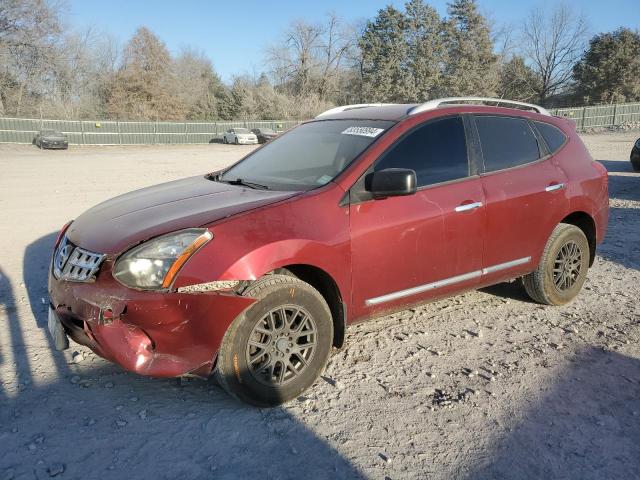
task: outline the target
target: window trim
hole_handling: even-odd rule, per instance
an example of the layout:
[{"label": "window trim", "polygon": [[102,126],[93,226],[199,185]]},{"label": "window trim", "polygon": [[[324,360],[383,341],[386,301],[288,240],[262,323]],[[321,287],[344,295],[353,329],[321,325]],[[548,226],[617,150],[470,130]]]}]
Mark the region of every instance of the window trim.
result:
[{"label": "window trim", "polygon": [[[471,141],[472,136],[471,125],[468,119],[468,114],[456,113],[431,118],[425,121],[415,125],[403,133],[390,144],[367,168],[348,190],[349,204],[355,205],[376,199],[364,189],[364,179],[368,174],[372,172],[375,165],[385,157],[396,145],[418,129],[431,123],[445,119],[457,117],[461,119],[463,126],[467,153],[468,175],[464,177],[431,184],[417,187],[417,192],[432,188],[479,178],[480,174],[480,167],[478,153],[475,146]],[[354,194],[361,198],[354,198]]]},{"label": "window trim", "polygon": [[[479,176],[483,177],[489,175],[509,171],[536,164],[549,159],[552,155],[547,153],[548,149],[546,143],[542,143],[538,137],[538,132],[530,125],[531,121],[527,118],[514,115],[508,115],[488,113],[475,113],[470,115],[470,121],[473,126],[473,132],[476,137],[477,145],[479,151],[481,171],[479,172]],[[482,150],[482,144],[476,122],[476,117],[496,117],[521,120],[525,121],[529,127],[538,147],[539,158],[529,162],[497,170],[487,171],[484,161],[484,153]]]},{"label": "window trim", "polygon": [[[549,156],[554,156],[563,149],[569,142],[569,136],[560,128],[550,123],[539,120],[530,120],[532,127],[540,136],[541,141],[543,142],[545,146]],[[551,149],[547,143],[541,131],[537,127],[536,123],[541,123],[552,127],[560,131],[564,138],[562,145],[554,151],[551,151]]]}]

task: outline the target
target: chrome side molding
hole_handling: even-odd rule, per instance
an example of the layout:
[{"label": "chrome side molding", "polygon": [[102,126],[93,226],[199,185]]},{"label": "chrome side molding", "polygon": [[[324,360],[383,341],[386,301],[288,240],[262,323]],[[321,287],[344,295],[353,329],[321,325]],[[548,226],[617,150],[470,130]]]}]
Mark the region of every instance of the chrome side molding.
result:
[{"label": "chrome side molding", "polygon": [[445,279],[430,283],[391,293],[365,300],[365,306],[371,306],[381,304],[401,298],[418,294],[427,291],[459,283],[510,268],[531,262],[531,256],[522,258],[499,264]]}]

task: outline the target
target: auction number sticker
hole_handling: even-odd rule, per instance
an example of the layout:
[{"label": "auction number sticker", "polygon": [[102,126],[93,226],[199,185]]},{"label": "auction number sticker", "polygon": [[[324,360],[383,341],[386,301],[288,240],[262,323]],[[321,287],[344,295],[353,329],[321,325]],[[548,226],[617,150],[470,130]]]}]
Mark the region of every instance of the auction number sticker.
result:
[{"label": "auction number sticker", "polygon": [[349,135],[354,135],[370,137],[376,137],[385,130],[383,129],[371,127],[360,127],[354,126],[348,128],[341,132],[342,134]]}]

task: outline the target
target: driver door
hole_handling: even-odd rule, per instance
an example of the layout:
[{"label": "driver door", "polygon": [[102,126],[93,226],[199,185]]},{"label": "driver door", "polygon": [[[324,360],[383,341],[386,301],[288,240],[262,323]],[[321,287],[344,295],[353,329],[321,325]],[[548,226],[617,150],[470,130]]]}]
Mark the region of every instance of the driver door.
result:
[{"label": "driver door", "polygon": [[459,115],[437,119],[421,124],[405,134],[376,161],[369,171],[377,171],[389,168],[407,168],[416,171],[418,191],[414,195],[374,199],[365,191],[362,179],[352,188],[350,211],[352,262],[352,318],[368,316],[477,285],[481,274],[485,219],[484,196],[481,181],[468,159],[464,121]]}]

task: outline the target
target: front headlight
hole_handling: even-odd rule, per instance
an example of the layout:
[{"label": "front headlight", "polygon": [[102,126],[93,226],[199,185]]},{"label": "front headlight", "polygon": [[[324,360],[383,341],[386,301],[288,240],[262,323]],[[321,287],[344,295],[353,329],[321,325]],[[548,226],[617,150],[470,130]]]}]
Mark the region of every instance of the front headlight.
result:
[{"label": "front headlight", "polygon": [[212,234],[207,229],[188,229],[155,238],[133,248],[118,258],[113,268],[113,276],[125,286],[143,289],[162,289],[170,287],[178,271],[195,252],[212,238]]}]

